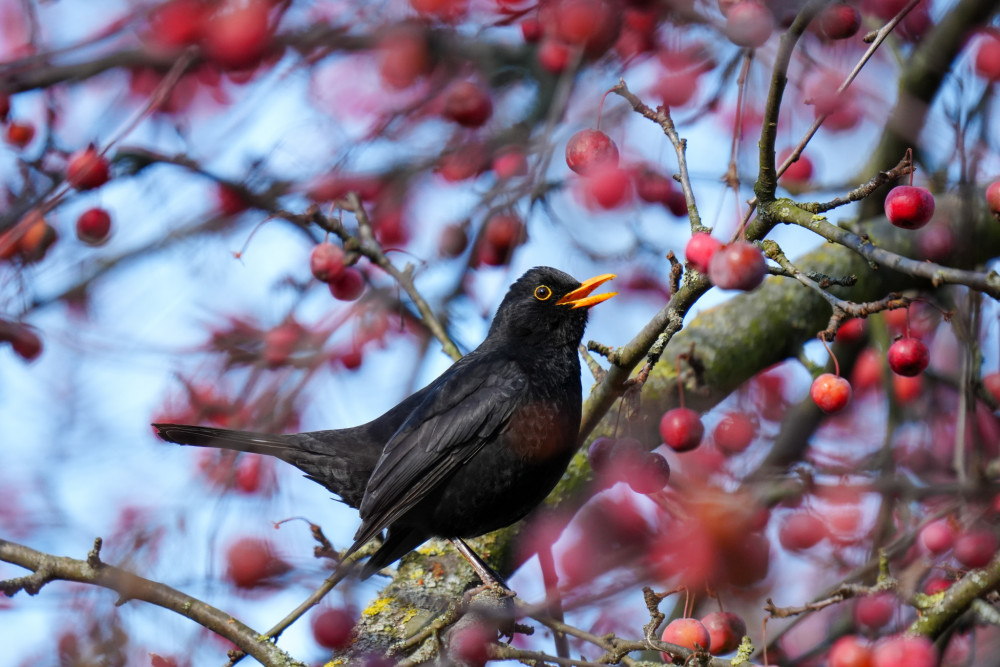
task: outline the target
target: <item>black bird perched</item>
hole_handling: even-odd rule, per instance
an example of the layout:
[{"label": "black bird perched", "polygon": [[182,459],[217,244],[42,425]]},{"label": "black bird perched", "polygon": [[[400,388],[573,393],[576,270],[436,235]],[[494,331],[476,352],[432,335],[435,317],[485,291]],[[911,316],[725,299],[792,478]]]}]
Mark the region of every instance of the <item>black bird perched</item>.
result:
[{"label": "black bird perched", "polygon": [[189,425],[153,424],[161,438],[178,444],[215,447],[275,456],[297,467],[360,512],[362,523],[345,557],[385,530],[385,541],[362,569],[363,578],[385,567],[431,537],[449,537],[471,563],[485,583],[498,583],[461,538],[478,536],[520,520],[546,497],[564,472],[576,448],[582,401],[578,351],[590,307],[611,298],[616,293],[591,294],[614,275],[600,275],[582,283],[554,268],[536,266],[511,285],[482,344],[455,363],[438,378],[373,421],[358,427],[283,435],[228,430]]}]

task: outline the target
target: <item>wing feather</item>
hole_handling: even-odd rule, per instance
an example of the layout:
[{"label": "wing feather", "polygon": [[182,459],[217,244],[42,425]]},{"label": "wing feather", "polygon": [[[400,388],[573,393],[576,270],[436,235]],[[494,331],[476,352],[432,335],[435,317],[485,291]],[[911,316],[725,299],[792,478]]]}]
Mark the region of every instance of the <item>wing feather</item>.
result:
[{"label": "wing feather", "polygon": [[434,383],[438,385],[406,420],[388,442],[368,484],[360,510],[363,522],[356,535],[354,549],[374,537],[414,507],[484,446],[497,437],[507,425],[527,382],[517,365],[501,359],[491,362],[481,357],[472,366],[476,372],[465,373],[467,356]]}]

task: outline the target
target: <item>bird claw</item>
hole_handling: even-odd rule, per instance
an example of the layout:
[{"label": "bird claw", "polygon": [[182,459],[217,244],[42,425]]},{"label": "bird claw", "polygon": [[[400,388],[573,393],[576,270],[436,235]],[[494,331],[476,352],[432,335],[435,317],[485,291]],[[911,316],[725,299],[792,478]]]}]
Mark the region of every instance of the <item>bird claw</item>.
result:
[{"label": "bird claw", "polygon": [[498,598],[513,598],[517,596],[516,592],[506,586],[504,582],[494,580],[479,585],[465,591],[463,595],[466,605],[471,604],[473,598],[480,594],[487,591],[491,592]]}]

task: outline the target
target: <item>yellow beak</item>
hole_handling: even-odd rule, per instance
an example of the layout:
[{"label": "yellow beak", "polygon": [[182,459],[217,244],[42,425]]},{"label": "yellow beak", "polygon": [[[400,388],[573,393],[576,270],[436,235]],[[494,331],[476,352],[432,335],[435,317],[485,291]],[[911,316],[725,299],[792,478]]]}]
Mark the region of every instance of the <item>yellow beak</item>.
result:
[{"label": "yellow beak", "polygon": [[603,274],[584,281],[580,287],[568,293],[556,302],[557,305],[569,305],[574,309],[584,307],[590,307],[614,297],[617,293],[616,292],[594,295],[590,294],[600,286],[616,277],[615,274]]}]

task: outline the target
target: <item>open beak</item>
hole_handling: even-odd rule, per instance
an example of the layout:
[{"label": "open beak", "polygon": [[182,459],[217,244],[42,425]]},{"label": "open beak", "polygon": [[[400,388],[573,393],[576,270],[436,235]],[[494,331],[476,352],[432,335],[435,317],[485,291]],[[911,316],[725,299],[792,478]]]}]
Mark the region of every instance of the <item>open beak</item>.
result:
[{"label": "open beak", "polygon": [[607,300],[618,294],[616,292],[593,295],[590,294],[603,284],[615,278],[615,274],[603,274],[584,281],[580,287],[568,293],[556,302],[557,305],[569,305],[574,309],[584,307],[590,307]]}]

